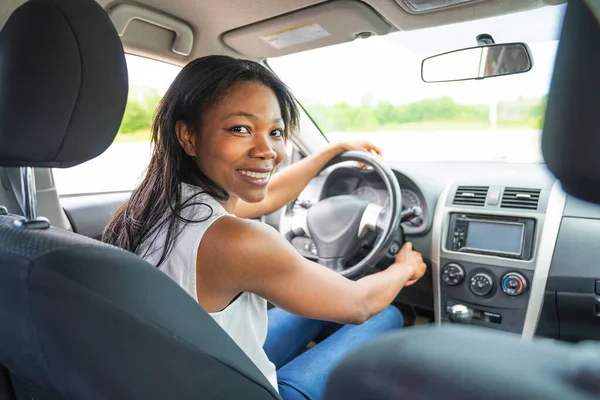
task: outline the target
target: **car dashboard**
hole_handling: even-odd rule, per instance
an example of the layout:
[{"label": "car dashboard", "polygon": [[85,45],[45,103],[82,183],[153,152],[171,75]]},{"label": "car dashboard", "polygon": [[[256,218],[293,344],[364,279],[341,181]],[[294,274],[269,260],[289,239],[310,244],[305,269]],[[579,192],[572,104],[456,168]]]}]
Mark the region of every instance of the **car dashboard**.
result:
[{"label": "car dashboard", "polygon": [[[383,182],[377,173],[370,169],[363,169],[343,167],[334,170],[328,175],[321,191],[319,200],[340,195],[353,195],[385,208],[389,206],[389,194]],[[411,179],[397,171],[393,172],[401,188],[402,208],[404,210],[414,207],[420,208],[420,214],[412,219],[402,224],[405,233],[414,234],[421,234],[427,231],[430,227],[430,221],[427,203],[423,194],[417,185]]]},{"label": "car dashboard", "polygon": [[[421,216],[401,225],[405,235],[423,255],[430,267],[427,273],[416,285],[402,289],[396,301],[413,306],[416,310],[431,311],[436,324],[465,323],[520,334],[525,337],[542,336],[571,341],[600,338],[600,303],[597,298],[600,293],[600,249],[591,243],[600,241],[600,207],[569,196],[543,164],[482,163],[396,163],[391,166],[401,187],[403,208],[418,207],[422,210]],[[308,208],[317,201],[333,196],[351,194],[385,207],[389,197],[384,184],[375,172],[346,166],[338,166],[324,172],[312,181],[296,202],[287,209],[282,220],[289,219],[301,208]],[[291,240],[298,251],[310,260],[318,257],[309,237],[298,237]],[[468,319],[464,320],[460,313],[466,310]],[[583,249],[581,243],[590,244]]]}]

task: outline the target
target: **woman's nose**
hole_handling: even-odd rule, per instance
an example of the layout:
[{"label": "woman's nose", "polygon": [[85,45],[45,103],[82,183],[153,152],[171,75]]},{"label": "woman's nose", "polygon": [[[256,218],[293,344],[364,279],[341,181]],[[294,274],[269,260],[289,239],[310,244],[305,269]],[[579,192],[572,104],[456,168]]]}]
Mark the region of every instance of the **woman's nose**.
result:
[{"label": "woman's nose", "polygon": [[274,145],[270,136],[266,137],[260,137],[256,136],[250,154],[253,157],[267,159],[273,159],[277,158],[277,153]]}]

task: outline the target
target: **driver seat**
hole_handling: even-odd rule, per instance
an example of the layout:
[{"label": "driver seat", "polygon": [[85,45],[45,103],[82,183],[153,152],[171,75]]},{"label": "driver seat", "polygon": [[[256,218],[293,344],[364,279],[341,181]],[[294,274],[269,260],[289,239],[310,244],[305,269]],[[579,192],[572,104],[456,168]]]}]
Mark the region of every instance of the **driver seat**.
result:
[{"label": "driver seat", "polygon": [[0,166],[21,167],[26,206],[24,218],[2,212],[0,216],[0,392],[0,398],[35,399],[199,399],[281,399],[274,388],[234,342],[192,298],[167,276],[134,254],[64,230],[52,228],[47,220],[36,216],[33,168],[70,167],[95,157],[105,151],[116,135],[125,107],[127,95],[127,70],[121,42],[105,11],[93,0],[30,0],[13,12],[0,34]]}]

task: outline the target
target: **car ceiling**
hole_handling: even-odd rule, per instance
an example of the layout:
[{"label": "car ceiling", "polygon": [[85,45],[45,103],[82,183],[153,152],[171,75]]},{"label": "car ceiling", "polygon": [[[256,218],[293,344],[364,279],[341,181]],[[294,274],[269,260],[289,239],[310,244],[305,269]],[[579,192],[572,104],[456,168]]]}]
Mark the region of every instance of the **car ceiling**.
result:
[{"label": "car ceiling", "polygon": [[[318,0],[142,0],[136,2],[129,2],[106,0],[96,0],[109,12],[120,4],[134,4],[157,11],[176,18],[187,23],[194,33],[194,43],[191,53],[187,56],[174,54],[171,50],[174,36],[172,32],[137,20],[132,21],[128,26],[122,38],[126,52],[183,65],[193,59],[208,54],[223,54],[258,59],[267,57],[255,49],[245,48],[243,43],[234,50],[226,45],[223,40],[225,34],[243,27],[258,26],[263,22],[303,9],[333,2]],[[564,3],[566,0],[481,0],[467,5],[421,14],[412,14],[406,11],[394,0],[361,0],[389,27],[388,31],[403,30],[412,30],[501,15]],[[2,0],[0,7],[0,26],[2,26],[12,11],[25,1],[22,0]],[[346,41],[351,39],[341,37],[338,41]],[[303,47],[299,51],[307,49]]]}]

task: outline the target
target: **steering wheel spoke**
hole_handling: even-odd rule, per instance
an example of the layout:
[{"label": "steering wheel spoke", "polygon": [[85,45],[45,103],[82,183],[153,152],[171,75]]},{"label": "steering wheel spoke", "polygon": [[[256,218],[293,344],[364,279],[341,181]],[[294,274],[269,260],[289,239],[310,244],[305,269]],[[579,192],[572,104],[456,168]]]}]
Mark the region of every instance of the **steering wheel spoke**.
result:
[{"label": "steering wheel spoke", "polygon": [[357,234],[359,238],[363,238],[369,231],[377,231],[381,229],[385,229],[385,226],[379,223],[380,215],[384,213],[384,209],[380,206],[374,203],[369,203],[365,209],[362,216]]},{"label": "steering wheel spoke", "polygon": [[305,209],[295,213],[292,218],[291,223],[291,229],[292,233],[296,236],[304,236],[311,237],[310,232],[308,228],[308,210]]},{"label": "steering wheel spoke", "polygon": [[336,257],[332,258],[320,258],[318,259],[318,263],[336,272],[340,273],[344,271],[345,267],[345,261],[344,257]]},{"label": "steering wheel spoke", "polygon": [[390,210],[385,208],[378,214],[378,217],[374,231],[378,233],[382,233],[386,231],[390,227],[392,218],[392,214]]}]

